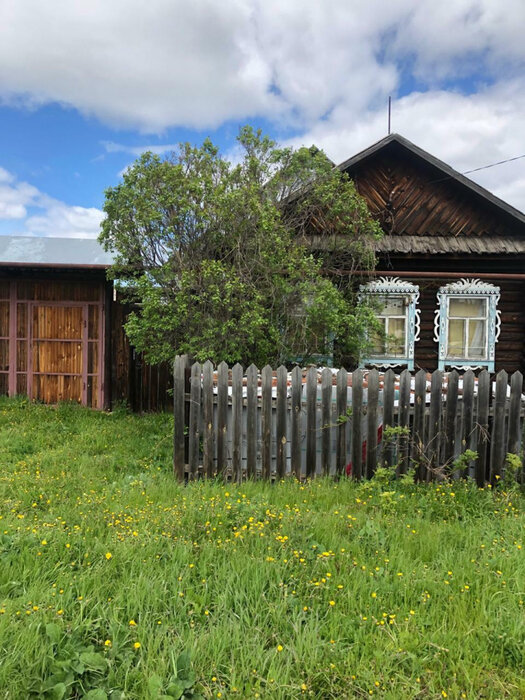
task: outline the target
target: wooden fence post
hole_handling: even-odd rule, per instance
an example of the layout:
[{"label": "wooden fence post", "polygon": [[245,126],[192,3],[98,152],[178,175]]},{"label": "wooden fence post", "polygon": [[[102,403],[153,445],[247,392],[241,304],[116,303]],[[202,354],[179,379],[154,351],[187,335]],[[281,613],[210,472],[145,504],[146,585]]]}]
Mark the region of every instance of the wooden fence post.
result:
[{"label": "wooden fence post", "polygon": [[363,474],[362,461],[362,428],[361,424],[363,396],[363,371],[358,369],[353,372],[352,377],[352,474],[355,479],[361,479]]},{"label": "wooden fence post", "polygon": [[316,421],[317,387],[317,368],[311,367],[307,370],[306,397],[306,457],[306,477],[311,478],[315,475],[316,469],[316,437]]},{"label": "wooden fence post", "polygon": [[502,369],[496,376],[496,387],[495,396],[493,402],[493,418],[491,438],[490,463],[491,482],[493,483],[502,475],[506,456],[506,449],[507,437],[505,433],[505,412],[507,395],[508,377],[507,373]]},{"label": "wooden fence post", "polygon": [[283,479],[286,472],[286,454],[287,438],[286,423],[287,401],[287,371],[284,366],[280,366],[277,370],[277,389],[276,412],[276,473],[278,479]]},{"label": "wooden fence post", "polygon": [[[470,450],[473,442],[474,418],[474,373],[469,369],[463,376],[463,389],[462,406],[463,404],[462,419],[461,448],[462,451]],[[467,464],[461,476],[466,479],[469,474],[469,468]]]},{"label": "wooden fence post", "polygon": [[326,367],[322,372],[321,381],[322,379],[321,433],[322,448],[321,459],[322,476],[329,476],[331,467],[331,437],[332,429],[331,425],[332,419],[332,372]]},{"label": "wooden fence post", "polygon": [[185,464],[185,371],[187,363],[187,355],[175,357],[174,368],[174,475],[180,481],[184,480]]},{"label": "wooden fence post", "polygon": [[[399,425],[404,428],[409,428],[410,420],[409,412],[410,408],[411,376],[410,372],[405,369],[400,376],[399,418]],[[399,458],[397,471],[398,475],[406,473],[409,463],[409,450],[410,442],[409,435],[401,435],[399,441]]]},{"label": "wooden fence post", "polygon": [[443,374],[441,370],[436,370],[432,373],[431,380],[431,397],[429,415],[429,424],[427,445],[426,449],[427,459],[427,469],[426,478],[428,482],[433,479],[439,464],[441,429],[442,396],[443,388]]},{"label": "wooden fence post", "polygon": [[393,458],[394,450],[392,437],[388,433],[388,428],[393,427],[394,423],[394,407],[395,385],[395,374],[392,369],[388,369],[384,376],[383,409],[383,462],[385,467],[393,467]]},{"label": "wooden fence post", "polygon": [[210,361],[206,361],[203,366],[202,400],[203,408],[203,469],[204,475],[208,478],[213,477],[214,457],[213,400],[213,366]]},{"label": "wooden fence post", "polygon": [[228,366],[224,361],[219,364],[217,371],[217,475],[223,476],[225,470],[227,466],[227,436],[228,402],[228,379],[229,371]]},{"label": "wooden fence post", "polygon": [[446,405],[445,432],[444,448],[443,452],[445,473],[449,476],[452,472],[452,464],[455,453],[455,439],[456,433],[457,411],[458,396],[459,376],[457,370],[449,372],[448,379]]},{"label": "wooden fence post", "polygon": [[262,373],[262,433],[261,437],[262,441],[262,478],[269,481],[271,477],[272,445],[272,437],[271,433],[272,427],[272,389],[273,373],[271,367],[268,365],[263,368]]},{"label": "wooden fence post", "polygon": [[200,430],[201,404],[201,368],[200,364],[196,362],[191,366],[190,391],[190,405],[189,428],[189,479],[193,480],[196,478],[199,466],[200,448],[199,442]]},{"label": "wooden fence post", "polygon": [[301,477],[301,425],[302,383],[302,372],[300,367],[296,366],[292,371],[291,379],[292,383],[291,418],[291,467],[293,476],[299,480]]},{"label": "wooden fence post", "polygon": [[372,478],[377,466],[377,444],[378,446],[377,435],[378,427],[377,423],[379,387],[379,375],[377,369],[372,369],[368,375],[367,416],[367,439],[366,462],[366,475],[368,479]]},{"label": "wooden fence post", "polygon": [[348,408],[347,404],[348,398],[348,375],[345,369],[341,368],[337,374],[336,385],[336,400],[337,422],[337,437],[336,460],[336,474],[339,476],[344,473],[347,460],[347,430]]},{"label": "wooden fence post", "polygon": [[247,475],[249,479],[255,479],[256,475],[257,455],[258,422],[257,417],[257,399],[258,369],[253,363],[248,367],[247,374],[247,433],[246,437],[247,441]]},{"label": "wooden fence post", "polygon": [[476,482],[479,487],[484,487],[487,476],[487,458],[488,428],[489,406],[491,390],[491,383],[490,376],[487,370],[482,370],[478,377],[478,396],[477,425],[477,445],[478,457],[476,461],[475,470]]},{"label": "wooden fence post", "polygon": [[423,460],[424,454],[425,436],[424,436],[426,404],[426,375],[425,371],[420,369],[415,376],[414,413],[412,447],[412,460],[416,468],[416,478],[421,481],[426,479],[426,469]]},{"label": "wooden fence post", "polygon": [[242,420],[243,402],[242,395],[243,369],[241,365],[237,363],[232,370],[232,478],[239,483],[242,481]]}]

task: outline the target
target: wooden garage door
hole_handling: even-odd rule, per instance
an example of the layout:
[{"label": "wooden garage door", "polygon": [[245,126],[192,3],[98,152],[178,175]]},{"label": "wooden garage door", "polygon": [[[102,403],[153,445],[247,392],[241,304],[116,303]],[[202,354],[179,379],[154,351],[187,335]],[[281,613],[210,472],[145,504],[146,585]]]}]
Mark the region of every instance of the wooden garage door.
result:
[{"label": "wooden garage door", "polygon": [[17,393],[26,393],[33,398],[48,403],[55,403],[59,401],[73,401],[94,407],[100,407],[100,339],[101,329],[100,308],[97,304],[37,302],[18,305],[17,342]]}]

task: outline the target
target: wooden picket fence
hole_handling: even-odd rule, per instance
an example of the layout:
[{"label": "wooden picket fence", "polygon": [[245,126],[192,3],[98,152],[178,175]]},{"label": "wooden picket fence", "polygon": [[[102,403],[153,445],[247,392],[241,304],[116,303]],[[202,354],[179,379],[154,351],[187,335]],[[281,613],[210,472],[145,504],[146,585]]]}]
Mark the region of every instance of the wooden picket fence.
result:
[{"label": "wooden picket fence", "polygon": [[[415,466],[417,478],[422,481],[449,476],[472,476],[480,487],[503,476],[507,453],[520,454],[524,412],[523,375],[517,371],[510,377],[503,370],[493,378],[485,369],[476,377],[472,371],[444,373],[438,370],[429,375],[422,370],[414,374],[406,370],[397,376],[392,369],[380,374],[377,370],[355,372],[294,368],[290,374],[283,365],[274,371],[268,365],[260,371],[252,364],[246,371],[238,364],[231,369],[223,361],[215,371],[211,362],[190,365],[186,356],[177,356],[174,366],[174,471],[179,480],[218,476],[235,481],[259,478],[277,480],[290,476],[301,479],[322,475],[350,475],[357,479],[372,477],[378,466],[394,467],[399,475]],[[477,458],[458,467],[454,460],[468,449],[477,451]]]}]

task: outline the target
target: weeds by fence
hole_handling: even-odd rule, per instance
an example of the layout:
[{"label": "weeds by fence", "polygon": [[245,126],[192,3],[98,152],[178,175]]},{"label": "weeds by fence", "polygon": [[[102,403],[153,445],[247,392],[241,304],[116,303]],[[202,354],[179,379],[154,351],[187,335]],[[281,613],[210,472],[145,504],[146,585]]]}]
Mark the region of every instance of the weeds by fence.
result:
[{"label": "weeds by fence", "polygon": [[246,371],[238,364],[231,368],[222,362],[215,371],[211,362],[190,364],[185,356],[178,356],[174,366],[174,471],[178,479],[220,476],[238,481],[248,478],[281,479],[289,475],[300,479],[323,475],[351,475],[356,479],[371,478],[379,467],[395,469],[398,477],[413,469],[416,478],[422,481],[451,476],[472,476],[479,486],[495,482],[512,469],[523,480],[522,461],[508,455],[520,455],[524,407],[522,374],[516,371],[510,379],[504,370],[492,378],[485,369],[476,377],[472,371],[443,373],[437,369],[431,376],[421,370],[414,374],[406,370],[401,373],[357,370],[353,372],[295,368],[289,373],[283,365],[274,371],[268,365],[260,371],[252,364]]}]

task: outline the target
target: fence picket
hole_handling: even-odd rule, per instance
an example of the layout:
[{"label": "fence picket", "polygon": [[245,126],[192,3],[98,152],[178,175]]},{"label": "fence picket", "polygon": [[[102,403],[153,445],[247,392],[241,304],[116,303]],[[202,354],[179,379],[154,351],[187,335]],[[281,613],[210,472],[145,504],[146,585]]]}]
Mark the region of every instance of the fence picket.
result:
[{"label": "fence picket", "polygon": [[[405,428],[409,428],[410,418],[409,412],[410,406],[411,376],[409,370],[404,370],[400,376],[399,420],[399,425]],[[397,473],[400,474],[406,473],[409,462],[409,447],[410,441],[408,435],[402,434],[399,438],[399,459]]]},{"label": "fence picket", "polygon": [[493,422],[491,436],[491,444],[490,467],[491,476],[490,481],[493,482],[502,476],[505,461],[507,437],[505,433],[505,412],[507,392],[508,374],[502,369],[496,376],[496,388],[493,403]]},{"label": "fence picket", "polygon": [[379,382],[378,370],[374,369],[369,372],[368,379],[367,424],[367,438],[366,461],[366,477],[371,479],[375,471],[377,460],[378,434],[378,422],[377,418],[378,412]]},{"label": "fence picket", "polygon": [[508,445],[507,452],[514,454],[519,454],[521,445],[520,415],[521,403],[521,398],[523,387],[523,376],[521,372],[517,371],[512,374],[511,381],[509,413],[509,426]]},{"label": "fence picket", "polygon": [[[348,444],[348,374],[343,368],[337,373],[335,388],[331,371],[324,368],[319,379],[317,367],[309,367],[305,376],[299,367],[294,368],[290,378],[283,365],[274,373],[268,365],[260,372],[251,364],[244,378],[243,369],[238,363],[230,370],[224,361],[218,366],[215,392],[213,366],[210,362],[189,364],[186,356],[177,356],[173,368],[174,402],[173,465],[175,477],[194,479],[201,473],[208,478],[216,474],[231,476],[236,481],[257,476],[260,438],[261,472],[264,479],[285,477],[290,459],[292,475],[301,478],[304,462],[307,477],[343,473],[350,451],[354,477],[372,476],[380,462],[378,424],[385,430],[396,423],[407,431],[399,430],[396,473],[401,474],[408,470],[409,460],[417,466],[417,478],[422,481],[438,476],[467,476],[472,468],[468,464],[460,474],[452,474],[451,464],[457,452],[476,447],[478,455],[474,467],[476,482],[481,486],[502,476],[507,452],[518,454],[521,449],[523,375],[517,371],[510,378],[504,370],[495,377],[495,391],[493,399],[491,377],[486,370],[481,371],[477,380],[470,369],[463,376],[460,393],[458,371],[450,371],[445,382],[443,372],[437,370],[431,375],[429,403],[426,373],[421,369],[415,375],[406,370],[401,373],[397,395],[394,371],[388,370],[383,377],[382,405],[383,415],[379,420],[380,374],[372,369],[365,378],[362,369],[352,373],[351,450]],[[392,465],[396,460],[392,443],[385,438],[383,464]],[[398,421],[394,401],[398,396]],[[246,401],[243,394],[246,380]]]},{"label": "fence picket", "polygon": [[425,438],[424,434],[425,422],[426,400],[426,375],[425,371],[420,369],[415,376],[414,409],[413,436],[412,443],[412,458],[417,470],[416,475],[419,480],[426,480],[426,471],[424,463],[424,454]]},{"label": "fence picket", "polygon": [[242,421],[243,401],[242,397],[243,369],[241,365],[237,363],[232,370],[232,478],[238,482],[242,481]]},{"label": "fence picket", "polygon": [[190,389],[190,404],[189,427],[189,465],[188,474],[190,480],[194,480],[197,476],[199,464],[200,450],[199,442],[200,430],[201,398],[201,367],[199,363],[194,363],[191,368]]},{"label": "fence picket", "polygon": [[361,479],[363,471],[362,468],[362,428],[361,424],[363,396],[363,371],[358,369],[352,373],[352,474],[355,479]]},{"label": "fence picket", "polygon": [[314,476],[316,471],[316,447],[316,414],[317,392],[317,371],[315,367],[310,367],[307,372],[306,381],[306,441],[306,477],[310,478]]},{"label": "fence picket", "polygon": [[214,447],[213,418],[213,365],[209,360],[204,363],[202,370],[203,374],[202,391],[203,421],[203,473],[208,478],[213,477]]},{"label": "fence picket", "polygon": [[478,457],[476,461],[475,470],[476,481],[479,487],[484,487],[487,477],[487,457],[488,433],[489,423],[488,419],[489,415],[489,405],[491,384],[490,380],[490,376],[487,370],[484,370],[479,373],[478,382],[477,439],[477,447]]},{"label": "fence picket", "polygon": [[276,415],[276,448],[277,452],[276,459],[276,470],[278,479],[283,479],[286,472],[286,459],[287,439],[286,422],[287,400],[287,371],[284,366],[280,366],[277,370],[277,392]]},{"label": "fence picket", "polygon": [[184,355],[175,357],[174,368],[174,387],[173,391],[174,403],[174,439],[173,443],[174,451],[174,475],[180,481],[184,480],[185,462],[185,436],[184,432],[185,422],[185,369],[187,362],[187,357]]},{"label": "fence picket", "polygon": [[247,470],[247,477],[254,480],[256,476],[257,458],[257,445],[258,431],[257,427],[258,423],[257,418],[257,399],[258,369],[253,363],[247,368],[247,395],[246,422],[247,462],[246,466]]},{"label": "fence picket", "polygon": [[426,465],[426,480],[429,481],[433,479],[439,466],[438,457],[440,452],[439,448],[441,423],[442,403],[442,392],[443,374],[441,370],[436,370],[432,373],[431,380],[431,395],[429,411],[429,419],[428,438],[425,452],[427,456]]},{"label": "fence picket", "polygon": [[229,371],[226,362],[221,362],[218,367],[217,372],[217,475],[222,476],[227,466],[227,441],[228,397],[228,385]]},{"label": "fence picket", "polygon": [[443,455],[444,467],[447,474],[452,473],[452,464],[455,454],[455,444],[458,396],[459,376],[457,370],[449,372],[446,399],[446,408],[444,446]]},{"label": "fence picket", "polygon": [[336,474],[339,476],[344,473],[347,461],[347,430],[348,408],[347,404],[348,398],[348,375],[345,369],[341,368],[337,374],[336,385],[337,436],[336,457]]},{"label": "fence picket", "polygon": [[330,474],[331,462],[331,430],[332,386],[332,372],[326,367],[322,373],[321,378],[322,382],[321,409],[321,428],[322,432],[321,437],[321,465],[322,473],[325,477]]},{"label": "fence picket", "polygon": [[395,387],[395,374],[392,369],[388,369],[384,376],[383,411],[383,461],[385,466],[390,467],[393,465],[393,455],[394,453],[392,437],[388,435],[387,429],[394,426],[394,409]]},{"label": "fence picket", "polygon": [[272,448],[272,437],[271,433],[272,425],[272,387],[273,377],[272,368],[267,365],[262,369],[262,433],[261,437],[262,469],[262,478],[269,480],[271,476]]}]

